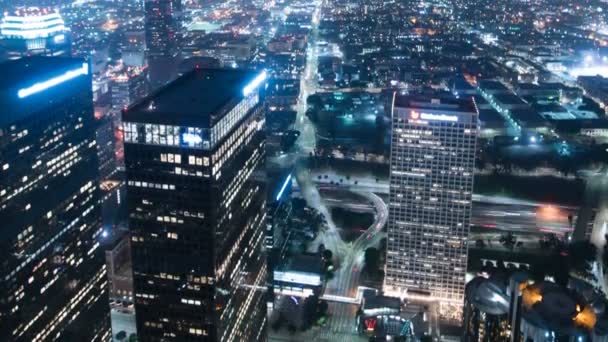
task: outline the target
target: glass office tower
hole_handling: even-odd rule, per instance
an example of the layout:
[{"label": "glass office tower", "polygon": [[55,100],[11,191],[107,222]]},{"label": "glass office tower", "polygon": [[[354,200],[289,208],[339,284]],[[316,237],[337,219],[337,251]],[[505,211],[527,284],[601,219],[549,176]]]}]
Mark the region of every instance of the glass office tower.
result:
[{"label": "glass office tower", "polygon": [[0,64],[0,151],[0,341],[46,341],[61,336],[68,340],[83,341],[106,335],[109,324],[104,257],[102,249],[103,241],[100,220],[97,147],[95,138],[96,122],[94,117],[90,71],[88,63],[80,59],[49,57],[30,57]]},{"label": "glass office tower", "polygon": [[437,99],[413,96],[397,96],[393,102],[388,236],[385,287],[386,292],[397,296],[439,302],[442,318],[449,321],[461,319],[467,262],[467,242],[470,221],[478,118],[476,106],[472,99],[462,100],[451,98]]},{"label": "glass office tower", "polygon": [[266,261],[263,251],[266,209],[264,162],[265,156],[263,87],[267,74],[240,70],[194,69],[122,112],[125,137],[125,157],[128,189],[129,223],[132,236],[132,254],[136,316],[138,336],[145,341],[172,339],[183,341],[260,341],[265,339],[265,301]]}]

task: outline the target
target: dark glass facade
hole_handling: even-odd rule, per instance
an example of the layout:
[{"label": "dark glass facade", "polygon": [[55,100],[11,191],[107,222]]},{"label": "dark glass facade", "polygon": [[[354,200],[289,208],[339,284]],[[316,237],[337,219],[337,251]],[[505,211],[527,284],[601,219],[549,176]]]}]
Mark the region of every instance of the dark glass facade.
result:
[{"label": "dark glass facade", "polygon": [[212,69],[194,69],[122,113],[125,136],[125,161],[128,183],[129,226],[131,231],[135,302],[138,336],[145,341],[172,339],[183,341],[257,341],[265,339],[265,297],[266,263],[263,247],[266,209],[264,163],[265,158],[263,124],[265,108],[260,90],[260,77],[252,72]]},{"label": "dark glass facade", "polygon": [[91,81],[88,63],[78,59],[45,57],[32,57],[0,64],[0,106],[2,110],[0,117],[0,228],[0,341],[41,341],[52,340],[59,336],[75,341],[89,340],[107,334],[109,314],[100,222],[97,149],[95,137],[96,123],[93,112]]}]

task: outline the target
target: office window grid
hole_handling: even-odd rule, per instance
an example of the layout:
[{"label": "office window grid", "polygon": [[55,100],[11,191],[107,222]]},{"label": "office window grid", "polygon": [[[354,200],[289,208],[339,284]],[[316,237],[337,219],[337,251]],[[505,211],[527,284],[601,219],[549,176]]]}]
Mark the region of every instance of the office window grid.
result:
[{"label": "office window grid", "polygon": [[391,159],[391,168],[386,286],[391,291],[415,290],[427,293],[441,301],[458,302],[463,300],[467,255],[467,240],[471,206],[474,159],[476,140],[476,119],[469,122],[433,122],[418,120],[408,120],[399,110],[394,114]]}]

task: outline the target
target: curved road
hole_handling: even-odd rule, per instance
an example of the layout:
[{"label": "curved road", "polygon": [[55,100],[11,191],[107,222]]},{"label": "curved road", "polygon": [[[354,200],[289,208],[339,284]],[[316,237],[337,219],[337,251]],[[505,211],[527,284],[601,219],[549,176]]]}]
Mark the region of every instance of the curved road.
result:
[{"label": "curved road", "polygon": [[[318,59],[317,55],[318,25],[323,5],[322,1],[317,1],[312,21],[312,29],[309,39],[309,45],[307,52],[306,64],[301,81],[301,91],[299,101],[296,108],[297,114],[295,128],[301,132],[296,145],[295,178],[308,205],[323,214],[327,221],[327,230],[321,233],[309,248],[313,253],[317,251],[318,244],[323,243],[325,247],[331,250],[339,265],[332,280],[328,282],[325,293],[330,294],[351,297],[355,297],[359,283],[361,270],[363,266],[365,250],[372,246],[377,246],[384,235],[381,230],[387,222],[388,214],[387,206],[381,198],[371,192],[352,190],[367,199],[373,204],[376,213],[374,223],[357,239],[350,243],[345,243],[341,238],[329,211],[322,199],[310,172],[302,161],[309,157],[310,153],[315,151],[316,135],[313,123],[306,116],[307,105],[306,100],[308,96],[316,92],[318,83],[317,77]],[[346,338],[344,334],[351,335],[356,334],[354,318],[357,308],[352,305],[335,305],[331,311],[331,316],[328,322],[328,326],[323,329],[325,333],[340,339]]]},{"label": "curved road", "polygon": [[[386,224],[388,217],[388,210],[386,205],[380,197],[370,192],[352,191],[367,199],[373,204],[376,213],[373,224],[360,236],[354,242],[347,244],[347,251],[342,257],[340,268],[336,271],[335,276],[332,280],[328,282],[325,293],[341,296],[350,297],[356,297],[362,269],[364,265],[364,254],[366,249],[370,247],[376,247],[385,235],[382,230]],[[329,330],[333,333],[356,332],[353,312],[353,308],[345,305],[337,306],[336,307],[329,322]]]}]

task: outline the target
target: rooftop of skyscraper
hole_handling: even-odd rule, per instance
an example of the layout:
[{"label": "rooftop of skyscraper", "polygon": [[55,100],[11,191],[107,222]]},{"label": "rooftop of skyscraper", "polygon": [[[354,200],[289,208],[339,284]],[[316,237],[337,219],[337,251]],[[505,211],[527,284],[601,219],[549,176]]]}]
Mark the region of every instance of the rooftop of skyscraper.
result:
[{"label": "rooftop of skyscraper", "polygon": [[231,109],[226,107],[232,100],[242,98],[249,84],[254,83],[260,73],[252,71],[225,69],[212,69],[196,68],[156,91],[141,101],[131,106],[125,113],[124,119],[131,121],[145,120],[147,122],[153,122],[158,121],[166,124],[193,125],[210,127],[216,119],[212,119],[213,115],[222,115],[223,109]]},{"label": "rooftop of skyscraper", "polygon": [[79,69],[85,61],[83,59],[60,57],[32,56],[30,57],[7,61],[0,64],[0,68],[2,76],[0,79],[0,88],[3,92],[7,87],[25,86],[29,86],[38,81],[45,80],[46,78],[58,76],[64,71],[69,71],[75,67]]},{"label": "rooftop of skyscraper", "polygon": [[89,74],[89,64],[83,59],[75,58],[34,56],[0,63],[0,108],[19,108],[18,112],[14,110],[6,112],[0,116],[0,124],[5,124],[25,117],[48,106],[56,105],[64,99],[72,95],[74,90],[83,91],[85,83],[90,83],[90,78],[87,82],[83,76]]},{"label": "rooftop of skyscraper", "polygon": [[436,97],[427,95],[407,95],[403,96],[397,95],[395,99],[395,107],[437,110],[444,110],[462,112],[477,112],[476,106],[472,98],[458,98],[449,96],[440,96]]}]

